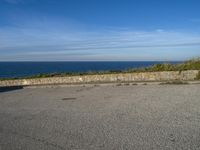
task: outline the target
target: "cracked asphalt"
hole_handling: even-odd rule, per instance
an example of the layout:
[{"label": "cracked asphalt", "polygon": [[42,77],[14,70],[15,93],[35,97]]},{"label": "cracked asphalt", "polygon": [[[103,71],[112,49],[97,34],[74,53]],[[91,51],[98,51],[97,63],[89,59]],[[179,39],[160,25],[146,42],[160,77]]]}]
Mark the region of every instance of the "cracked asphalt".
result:
[{"label": "cracked asphalt", "polygon": [[42,87],[2,91],[0,93],[0,150],[92,150],[131,150],[135,149],[140,150],[200,150],[200,84],[193,84],[191,85],[140,85],[118,86],[114,85],[98,86],[94,85],[86,86],[62,87],[40,88]]}]

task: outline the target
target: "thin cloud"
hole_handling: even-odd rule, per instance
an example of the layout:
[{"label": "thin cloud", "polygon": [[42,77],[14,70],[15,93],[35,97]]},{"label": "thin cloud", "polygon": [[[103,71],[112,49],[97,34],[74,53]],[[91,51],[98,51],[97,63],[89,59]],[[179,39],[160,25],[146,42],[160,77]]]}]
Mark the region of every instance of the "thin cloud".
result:
[{"label": "thin cloud", "polygon": [[[6,31],[0,30],[0,36],[1,42],[0,40],[1,47],[0,45],[0,50],[5,49],[13,49],[13,51],[19,47],[20,48],[32,49],[33,47],[37,52],[37,49],[43,49],[48,51],[48,47],[52,47],[53,49],[78,50],[86,50],[93,49],[94,51],[100,49],[128,48],[147,47],[167,47],[188,46],[193,46],[200,45],[200,36],[183,33],[173,32],[142,32],[128,31],[124,32],[122,31],[114,33],[104,32],[106,33],[101,33],[95,32],[97,33],[83,32],[68,32],[62,33],[58,31],[52,32],[49,31],[45,32],[39,31],[25,30],[21,31],[17,30]],[[15,33],[10,33],[13,32]]]},{"label": "thin cloud", "polygon": [[[200,55],[200,35],[196,34],[188,33],[184,33],[173,31],[169,31],[162,29],[158,29],[154,31],[136,31],[129,29],[124,30],[116,28],[101,29],[97,29],[93,31],[83,30],[85,29],[79,30],[75,28],[72,29],[67,23],[61,25],[60,28],[54,28],[55,22],[52,24],[53,20],[49,21],[45,21],[45,24],[37,23],[33,23],[35,27],[31,26],[25,24],[23,27],[19,26],[13,27],[0,28],[0,51],[1,55],[0,60],[4,60],[10,56],[10,59],[14,57],[14,55],[19,57],[18,58],[31,59],[35,60],[37,56],[41,57],[45,60],[51,58],[55,58],[52,60],[67,59],[76,59],[80,58],[81,60],[86,59],[90,59],[98,58],[98,60],[102,59],[107,58],[113,59],[113,57],[118,59],[117,55],[122,56],[121,59],[129,58],[133,58],[134,60],[145,57],[148,59],[157,57],[161,57],[162,53],[168,55],[163,57],[173,58],[175,52],[178,54],[190,56],[196,54]],[[57,22],[56,24],[58,25],[61,23]],[[183,50],[187,48],[187,51]]]}]

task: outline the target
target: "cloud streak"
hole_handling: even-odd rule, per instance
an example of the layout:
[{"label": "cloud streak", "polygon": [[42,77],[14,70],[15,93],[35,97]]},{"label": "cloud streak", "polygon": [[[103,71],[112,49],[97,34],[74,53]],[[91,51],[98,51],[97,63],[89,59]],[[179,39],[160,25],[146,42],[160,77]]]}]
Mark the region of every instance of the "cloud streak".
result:
[{"label": "cloud streak", "polygon": [[174,52],[181,56],[180,59],[185,59],[188,57],[192,57],[196,55],[200,55],[200,34],[183,33],[175,31],[166,31],[162,29],[157,29],[154,31],[136,31],[128,29],[120,29],[116,28],[100,29],[91,30],[83,29],[79,30],[75,28],[71,28],[68,24],[63,24],[60,26],[57,24],[60,28],[55,28],[52,20],[44,24],[40,23],[31,23],[35,25],[30,27],[30,24],[23,26],[0,27],[0,60],[15,60],[14,56],[20,60],[38,60],[37,57],[43,60],[47,60],[51,58],[54,60],[90,60],[94,59],[101,60],[107,59],[110,60],[114,59],[125,60],[128,58],[131,60],[147,59],[146,60],[174,59]]}]

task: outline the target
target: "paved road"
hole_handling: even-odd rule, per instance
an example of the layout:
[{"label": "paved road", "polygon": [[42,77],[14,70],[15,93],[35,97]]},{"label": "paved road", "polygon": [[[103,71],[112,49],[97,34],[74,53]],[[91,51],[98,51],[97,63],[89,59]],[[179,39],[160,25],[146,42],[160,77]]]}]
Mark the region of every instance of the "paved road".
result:
[{"label": "paved road", "polygon": [[108,86],[74,87],[35,88],[20,89],[16,90],[1,92],[0,95],[0,150],[61,150],[65,149],[70,150],[131,150],[135,149],[140,150],[172,150],[176,149],[185,150],[200,150],[200,85],[132,85],[126,86],[106,85]]}]

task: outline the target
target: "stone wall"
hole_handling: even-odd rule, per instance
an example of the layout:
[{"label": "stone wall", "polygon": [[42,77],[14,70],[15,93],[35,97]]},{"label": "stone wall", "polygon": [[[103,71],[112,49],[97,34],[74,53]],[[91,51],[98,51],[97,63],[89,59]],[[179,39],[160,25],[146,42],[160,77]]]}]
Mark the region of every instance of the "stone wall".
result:
[{"label": "stone wall", "polygon": [[94,75],[75,76],[67,77],[56,77],[46,78],[30,79],[10,80],[0,81],[0,87],[11,86],[20,86],[39,85],[58,84],[72,84],[87,83],[91,83],[98,82],[96,83],[103,82],[126,82],[131,81],[129,82],[150,81],[160,81],[179,80],[194,80],[196,77],[199,71],[197,70],[191,70],[189,71],[181,71],[183,72],[175,71],[155,72],[134,73],[124,73],[114,74]]}]

